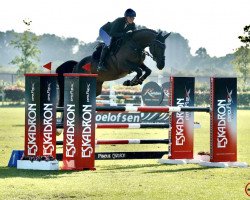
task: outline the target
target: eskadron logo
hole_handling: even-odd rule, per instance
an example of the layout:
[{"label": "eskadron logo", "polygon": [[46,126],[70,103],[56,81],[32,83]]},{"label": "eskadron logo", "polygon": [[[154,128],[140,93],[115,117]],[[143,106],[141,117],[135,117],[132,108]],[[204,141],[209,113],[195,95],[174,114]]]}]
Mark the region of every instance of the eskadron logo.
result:
[{"label": "eskadron logo", "polygon": [[187,90],[186,86],[185,88],[185,98],[186,104],[190,102],[190,95],[191,89]]},{"label": "eskadron logo", "polygon": [[233,100],[232,96],[233,90],[228,90],[228,88],[226,88],[226,97],[223,99],[218,99],[217,102],[217,147],[220,148],[226,148],[228,143],[227,132],[227,124],[232,122],[233,117],[234,117],[233,113],[233,109],[232,106]]},{"label": "eskadron logo", "polygon": [[230,92],[228,89],[228,88],[226,88],[227,92],[227,101],[228,103],[232,103],[232,91],[233,93],[232,89]]},{"label": "eskadron logo", "polygon": [[229,92],[228,88],[226,88],[227,92],[227,98],[226,96],[227,102],[227,107],[226,105],[227,109],[227,121],[230,122],[231,122],[234,117],[234,115],[232,107],[234,102],[233,101],[232,95],[233,91],[234,90],[230,90]]},{"label": "eskadron logo", "polygon": [[[179,112],[177,113],[176,114],[176,144],[177,146],[181,146],[184,145],[185,140],[184,129],[184,122],[188,120],[189,120],[190,116],[188,112],[184,113],[185,112]],[[191,89],[187,89],[185,85],[185,91],[184,98],[177,98],[177,106],[180,107],[189,106],[190,100],[190,95]]]}]

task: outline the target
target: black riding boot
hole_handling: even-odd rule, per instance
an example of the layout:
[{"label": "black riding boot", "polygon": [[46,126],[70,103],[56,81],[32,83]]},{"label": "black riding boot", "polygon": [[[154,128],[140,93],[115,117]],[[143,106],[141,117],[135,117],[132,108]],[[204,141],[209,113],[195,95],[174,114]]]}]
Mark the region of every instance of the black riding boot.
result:
[{"label": "black riding boot", "polygon": [[109,47],[108,46],[104,46],[102,50],[99,63],[97,67],[97,71],[99,72],[104,71],[108,71],[107,67],[104,65],[104,60],[109,50]]}]

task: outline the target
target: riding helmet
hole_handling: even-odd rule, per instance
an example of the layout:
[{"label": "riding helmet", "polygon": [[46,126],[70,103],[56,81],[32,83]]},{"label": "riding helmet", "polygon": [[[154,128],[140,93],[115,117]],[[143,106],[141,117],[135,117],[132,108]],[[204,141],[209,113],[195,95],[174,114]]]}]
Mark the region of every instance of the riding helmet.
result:
[{"label": "riding helmet", "polygon": [[130,8],[126,10],[124,14],[125,17],[136,17],[136,12],[132,9]]}]

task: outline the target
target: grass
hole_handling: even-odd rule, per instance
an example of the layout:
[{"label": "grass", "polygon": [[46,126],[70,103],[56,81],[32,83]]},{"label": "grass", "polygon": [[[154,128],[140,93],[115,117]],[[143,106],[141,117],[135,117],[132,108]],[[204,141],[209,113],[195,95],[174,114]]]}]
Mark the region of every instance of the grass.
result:
[{"label": "grass", "polygon": [[[141,199],[179,199],[177,200],[188,199],[221,200],[250,199],[244,192],[246,184],[250,182],[250,168],[235,169],[205,168],[198,165],[160,165],[154,160],[138,160],[104,161],[96,161],[96,171],[38,171],[20,170],[6,167],[12,150],[15,149],[23,149],[24,141],[24,108],[0,108],[0,199],[95,199]],[[248,123],[250,115],[250,111],[240,110],[238,114],[238,160],[250,163],[250,129]],[[127,130],[124,129],[118,130],[109,129],[105,130],[97,130],[97,138],[163,138],[167,136],[167,130],[162,129],[157,131],[153,129]],[[200,113],[195,115],[195,119],[201,123],[202,128],[195,131],[195,151],[209,151],[209,118],[206,114]],[[97,149],[99,151],[146,150],[163,150],[167,147],[163,145],[135,145],[125,146],[122,145],[118,146],[102,146]]]}]

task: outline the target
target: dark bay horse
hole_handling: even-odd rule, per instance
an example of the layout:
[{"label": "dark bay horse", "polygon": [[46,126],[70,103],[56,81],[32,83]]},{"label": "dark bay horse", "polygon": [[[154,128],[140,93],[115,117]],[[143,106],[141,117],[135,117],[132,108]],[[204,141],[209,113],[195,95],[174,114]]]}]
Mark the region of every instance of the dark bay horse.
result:
[{"label": "dark bay horse", "polygon": [[[147,46],[148,47],[154,61],[156,61],[157,67],[160,71],[164,68],[165,64],[165,57],[164,55],[166,46],[165,43],[165,39],[171,34],[169,33],[163,37],[162,33],[149,29],[141,29],[128,34],[123,40],[123,41],[117,52],[112,51],[112,46],[110,52],[105,59],[105,63],[108,69],[108,72],[97,72],[98,59],[95,59],[94,55],[83,58],[80,62],[72,61],[74,60],[68,61],[59,66],[56,70],[58,74],[58,81],[60,93],[59,98],[59,106],[63,106],[64,88],[64,82],[63,73],[91,73],[98,74],[97,81],[97,87],[96,96],[100,95],[102,90],[102,85],[104,81],[109,81],[116,80],[120,78],[124,77],[130,73],[136,72],[136,76],[131,80],[124,81],[124,85],[131,86],[140,84],[151,74],[151,70],[143,63],[145,59],[146,54],[144,50]],[[87,65],[90,66],[89,72],[86,68]]]}]

